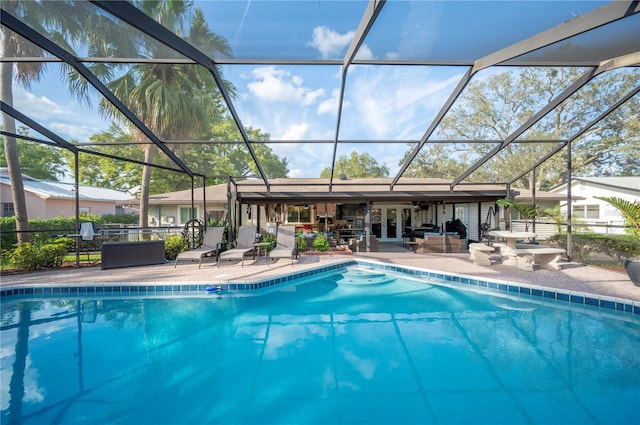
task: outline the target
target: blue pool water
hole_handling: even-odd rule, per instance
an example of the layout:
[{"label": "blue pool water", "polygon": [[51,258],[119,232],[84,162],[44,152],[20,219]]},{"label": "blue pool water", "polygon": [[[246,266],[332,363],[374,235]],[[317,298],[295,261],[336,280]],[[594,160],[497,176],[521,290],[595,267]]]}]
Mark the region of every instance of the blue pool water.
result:
[{"label": "blue pool water", "polygon": [[637,317],[559,302],[554,305],[496,294],[467,291],[354,266],[243,296],[226,293],[177,298],[161,297],[92,297],[68,299],[41,298],[5,300],[2,305],[0,398],[3,424],[458,424],[640,424],[640,324]]}]

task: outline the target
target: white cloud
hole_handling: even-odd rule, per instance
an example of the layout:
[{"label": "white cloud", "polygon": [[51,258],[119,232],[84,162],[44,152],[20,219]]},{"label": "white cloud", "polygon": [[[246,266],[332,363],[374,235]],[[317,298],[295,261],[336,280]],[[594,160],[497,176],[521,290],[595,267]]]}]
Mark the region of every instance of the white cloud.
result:
[{"label": "white cloud", "polygon": [[370,60],[375,59],[373,53],[369,47],[367,45],[363,44],[364,45],[361,45],[355,57],[356,59],[365,60]]},{"label": "white cloud", "polygon": [[331,95],[331,97],[321,102],[318,106],[317,111],[318,115],[326,114],[336,114],[337,112],[339,97],[339,93],[340,93],[338,89],[333,89]]},{"label": "white cloud", "polygon": [[63,116],[66,109],[55,102],[44,96],[37,96],[21,89],[14,90],[14,108],[38,122],[46,119],[50,119],[53,116]]},{"label": "white cloud", "polygon": [[81,142],[88,142],[91,135],[101,132],[99,128],[79,123],[72,123],[50,122],[49,129],[60,136],[65,138],[69,141],[72,139]]},{"label": "white cloud", "polygon": [[282,136],[282,140],[303,140],[310,126],[306,123],[302,123],[300,124],[296,124],[292,125],[289,129],[284,132]]},{"label": "white cloud", "polygon": [[323,88],[312,90],[303,85],[304,81],[301,77],[294,75],[288,70],[277,68],[273,66],[255,68],[251,74],[255,81],[248,83],[247,87],[250,93],[262,101],[271,102],[283,102],[301,104],[305,106],[313,104],[320,98],[326,94]]},{"label": "white cloud", "polygon": [[341,56],[344,50],[351,42],[356,31],[350,31],[344,34],[341,34],[324,26],[321,26],[314,28],[311,42],[306,44],[316,49],[320,52],[323,59],[324,59],[334,56]]},{"label": "white cloud", "polygon": [[88,141],[90,136],[107,128],[105,121],[97,114],[85,106],[70,98],[69,94],[63,90],[60,95],[64,97],[63,102],[55,101],[46,96],[39,96],[18,87],[14,89],[14,107],[19,111],[50,130],[67,141],[75,140],[82,142]]},{"label": "white cloud", "polygon": [[350,101],[350,107],[343,109],[344,124],[341,131],[341,138],[406,139],[415,139],[420,138],[442,104],[460,78],[460,74],[434,76],[427,68],[387,67],[371,67],[361,66],[352,68],[349,74],[349,90],[344,97]]}]

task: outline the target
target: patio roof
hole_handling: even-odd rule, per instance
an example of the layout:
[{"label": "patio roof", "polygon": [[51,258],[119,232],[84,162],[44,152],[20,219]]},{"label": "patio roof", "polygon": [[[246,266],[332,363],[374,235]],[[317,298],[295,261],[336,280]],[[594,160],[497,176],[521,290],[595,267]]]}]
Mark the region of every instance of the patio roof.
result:
[{"label": "patio roof", "polygon": [[[378,200],[440,196],[454,202],[470,196],[502,197],[508,186],[568,146],[631,99],[637,102],[640,85],[624,90],[611,89],[610,101],[593,111],[589,121],[569,134],[532,136],[538,123],[582,90],[595,88],[601,76],[617,72],[640,81],[640,1],[583,1],[543,2],[499,1],[246,1],[193,1],[194,8],[200,8],[208,28],[228,42],[229,54],[209,54],[193,38],[181,33],[182,25],[167,25],[137,7],[139,2],[93,0],[89,2],[2,2],[2,29],[14,31],[19,40],[45,50],[44,56],[31,56],[28,48],[0,60],[10,63],[46,63],[50,68],[45,81],[26,90],[15,88],[14,101],[2,98],[2,111],[31,129],[34,140],[100,156],[100,144],[90,142],[87,135],[109,127],[97,108],[86,108],[64,89],[56,74],[68,72],[85,85],[94,105],[110,103],[113,116],[136,126],[141,139],[134,143],[155,144],[163,155],[149,164],[195,177],[211,177],[210,168],[199,165],[188,155],[189,147],[200,145],[237,145],[252,159],[257,180],[239,181],[243,199],[285,201],[297,196],[318,200],[349,198]],[[102,65],[122,65],[122,74],[136,65],[142,69],[164,65],[178,65],[202,71],[203,87],[214,87],[211,97],[221,100],[216,106],[235,123],[227,137],[214,140],[179,140],[160,136],[147,117],[135,113],[97,70]],[[501,139],[478,139],[453,140],[437,131],[443,120],[473,83],[500,72],[514,72],[537,67],[580,70],[573,82],[535,106],[538,113],[525,117]],[[86,13],[93,21],[115,23],[123,33],[138,33],[146,49],[100,57],[79,41],[67,46],[42,29],[41,23],[19,14],[27,8],[36,9],[32,16],[46,16],[64,9]],[[390,167],[390,178],[341,181],[338,177],[292,182],[304,186],[303,192],[288,186],[260,161],[258,151],[264,144],[289,164],[289,177],[318,178],[318,169],[329,168],[335,176],[336,159],[351,152],[367,153]],[[441,144],[455,156],[457,145],[483,143],[489,146],[483,155],[477,155],[455,179],[414,190],[406,172],[426,147]],[[478,170],[500,157],[509,146],[532,144],[551,147],[530,155],[522,168],[510,169],[488,182],[473,179]],[[60,117],[80,115],[88,132],[69,133]],[[96,24],[105,42],[115,44],[118,37],[112,26]],[[61,105],[66,106],[56,119],[45,112]],[[270,137],[256,137],[255,129]],[[295,113],[285,105],[296,105]]]}]

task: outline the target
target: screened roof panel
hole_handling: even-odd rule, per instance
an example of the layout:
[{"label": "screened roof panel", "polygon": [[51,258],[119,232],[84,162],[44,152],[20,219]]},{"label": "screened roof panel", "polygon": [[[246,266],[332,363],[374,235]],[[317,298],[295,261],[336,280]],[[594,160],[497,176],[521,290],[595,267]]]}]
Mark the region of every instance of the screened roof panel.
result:
[{"label": "screened roof panel", "polygon": [[[20,59],[24,60],[30,58],[37,57],[46,61],[55,58],[52,54],[41,48],[27,39],[14,32],[12,36],[21,47],[22,48],[7,51],[4,56],[7,60]],[[3,26],[3,32],[6,27]]]},{"label": "screened roof panel", "polygon": [[[614,176],[621,175],[626,171],[637,168],[639,159],[634,155],[640,145],[640,109],[640,95],[636,95],[606,116],[592,131],[586,132],[572,143],[572,151],[580,158],[586,158],[591,161],[575,161],[573,166],[578,174],[582,176],[588,176],[592,174],[594,169],[598,169],[604,166],[604,175]],[[624,146],[624,150],[616,150],[611,148],[620,145]]]},{"label": "screened roof panel", "polygon": [[[45,64],[50,78],[46,81],[33,82],[28,89],[14,81],[13,88],[13,107],[22,113],[67,141],[80,143],[88,142],[91,135],[98,133],[108,125],[108,120],[99,114],[96,108],[87,107],[87,103],[78,101],[78,99],[69,93],[67,83],[63,77],[69,73],[82,81],[82,77],[69,68],[58,62]],[[102,96],[90,85],[86,85],[86,99],[95,107]],[[61,86],[65,90],[60,90]]]},{"label": "screened roof panel", "polygon": [[440,107],[460,80],[467,67],[436,67],[387,65],[383,66],[363,65],[353,65],[349,68],[344,96],[339,139],[343,141],[356,140],[417,140],[421,138],[425,130],[436,115]]},{"label": "screened roof panel", "polygon": [[[556,142],[540,143],[514,143],[509,144],[486,162],[483,167],[471,174],[463,181],[472,182],[487,182],[498,183],[511,182],[517,177],[528,170],[532,169],[538,162],[546,156],[556,151],[561,144]],[[542,174],[539,178],[544,178],[544,171]],[[527,185],[517,185],[521,187],[527,187]]]},{"label": "screened roof panel", "polygon": [[[365,177],[361,172],[371,166],[375,166],[380,168],[380,175],[386,177],[393,175],[398,169],[398,165],[408,147],[403,144],[387,143],[338,143],[336,151],[336,167],[334,177],[338,177],[343,174],[350,178],[357,177]],[[347,167],[341,166],[341,159],[349,159]],[[355,154],[359,157],[357,161],[353,160]],[[378,164],[373,164],[374,160]],[[384,169],[387,173],[383,174]]]},{"label": "screened roof panel", "polygon": [[[235,59],[342,59],[368,2],[364,1],[225,1],[196,0],[193,7],[201,9],[211,31],[225,38],[231,48]],[[152,17],[158,21],[157,15],[145,11]]]},{"label": "screened roof panel", "polygon": [[[608,2],[604,1],[564,1],[558,2],[536,1],[422,1],[389,0],[385,5],[370,33],[364,40],[371,57],[377,59],[425,61],[464,62],[468,63],[590,11]],[[366,59],[365,54],[361,53],[357,58]]]},{"label": "screened roof panel", "polygon": [[530,63],[542,63],[561,64],[565,63],[582,64],[592,64],[607,60],[613,57],[622,56],[640,51],[640,16],[634,15],[602,27],[596,28],[566,40],[558,42],[506,62],[507,64]]},{"label": "screened roof panel", "polygon": [[335,135],[340,78],[340,67],[328,65],[309,65],[305,66],[285,65],[226,65],[222,67],[223,77],[233,84],[236,92],[234,103],[243,125],[248,128],[260,129],[262,133],[268,134],[271,140],[333,140]]},{"label": "screened roof panel", "polygon": [[455,101],[444,120],[434,133],[434,138],[454,140],[502,140],[514,135],[523,125],[527,125],[537,111],[539,111],[571,85],[583,72],[582,68],[522,67],[493,67],[481,71],[473,77],[464,93]]},{"label": "screened roof panel", "polygon": [[[584,129],[594,120],[606,111],[633,89],[640,86],[640,68],[634,67],[629,67],[611,70],[597,76],[563,102],[524,133],[517,139],[571,139],[580,131]],[[594,128],[600,127],[603,123],[595,123]],[[601,100],[597,102],[592,102],[595,97]],[[599,94],[597,93],[606,93],[606,95]]]},{"label": "screened roof panel", "polygon": [[[137,59],[152,59],[163,60],[168,59],[185,61],[186,57],[175,50],[163,44],[106,12],[89,2],[37,1],[26,1],[22,2],[3,2],[3,9],[29,26],[38,34],[47,38],[53,38],[57,45],[70,54],[82,59],[105,58],[134,60]],[[67,31],[78,30],[86,26],[92,27],[92,37],[102,42],[94,45],[100,48],[89,50],[84,34],[71,32],[63,43],[60,28],[47,29],[42,23],[42,19],[55,20],[64,20]],[[32,56],[28,50],[19,56]],[[19,3],[21,7],[14,8],[10,5]],[[47,52],[45,56],[53,56]]]},{"label": "screened roof panel", "polygon": [[[331,167],[332,161],[333,144],[329,143],[319,143],[313,142],[305,143],[291,142],[289,143],[265,143],[265,146],[271,149],[274,154],[287,160],[288,176],[294,178],[315,178],[319,177],[320,173],[324,168]],[[271,177],[284,177],[279,175]]]}]

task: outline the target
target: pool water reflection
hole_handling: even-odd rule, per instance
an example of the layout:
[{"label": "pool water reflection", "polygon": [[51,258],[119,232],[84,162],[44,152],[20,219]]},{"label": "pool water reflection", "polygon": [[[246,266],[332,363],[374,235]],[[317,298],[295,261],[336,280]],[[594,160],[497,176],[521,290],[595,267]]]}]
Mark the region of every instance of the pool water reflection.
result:
[{"label": "pool water reflection", "polygon": [[116,298],[14,300],[2,303],[2,423],[181,423],[442,423],[639,423],[640,369],[638,365],[640,326],[637,320],[603,314],[592,308],[561,303],[551,306],[525,300],[460,290],[402,276],[353,266],[241,298],[228,294],[186,298]]}]

